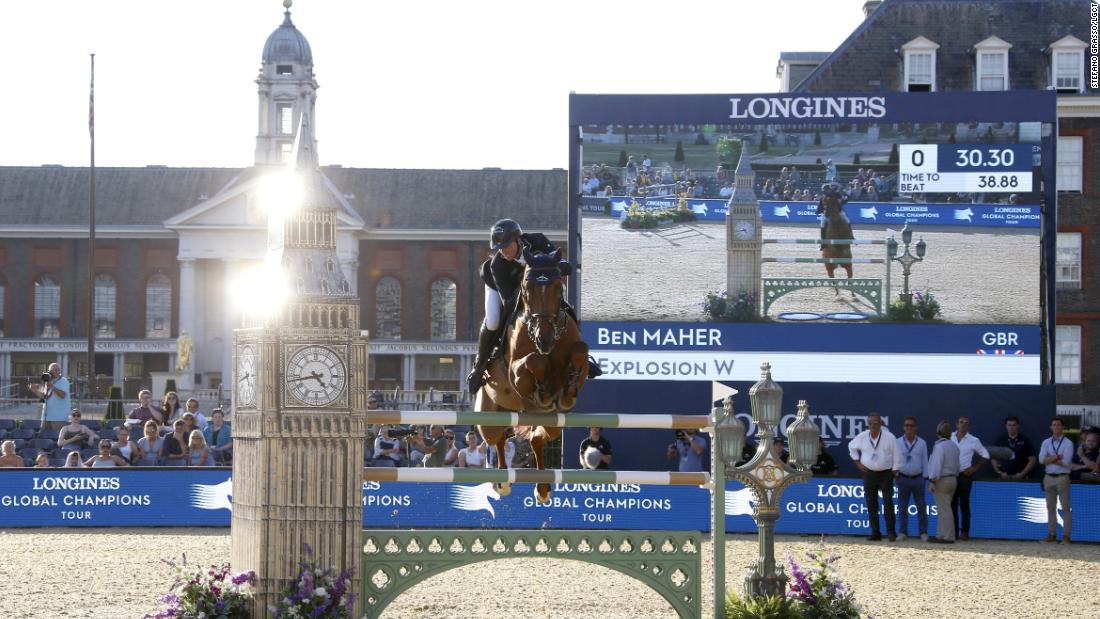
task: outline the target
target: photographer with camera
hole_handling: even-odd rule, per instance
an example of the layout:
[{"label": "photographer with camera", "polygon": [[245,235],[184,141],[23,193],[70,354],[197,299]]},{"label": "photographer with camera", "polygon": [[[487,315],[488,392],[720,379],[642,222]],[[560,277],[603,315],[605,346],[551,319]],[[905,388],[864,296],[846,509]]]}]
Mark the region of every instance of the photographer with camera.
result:
[{"label": "photographer with camera", "polygon": [[382,425],[375,440],[373,457],[374,461],[374,466],[383,467],[395,467],[400,466],[402,457],[402,440],[392,435],[392,425]]},{"label": "photographer with camera", "polygon": [[61,375],[61,366],[57,363],[51,363],[48,367],[48,371],[42,374],[40,385],[27,384],[27,388],[43,401],[43,406],[41,419],[43,427],[51,429],[59,429],[67,424],[70,411],[72,410],[70,394],[70,385],[68,379]]},{"label": "photographer with camera", "polygon": [[427,443],[420,432],[415,432],[409,439],[410,445],[414,445],[419,452],[423,454],[422,458],[423,466],[433,468],[443,467],[445,458],[449,449],[448,441],[444,435],[443,426],[434,423],[430,429],[430,436]]},{"label": "photographer with camera", "polygon": [[696,428],[686,430],[676,430],[676,441],[668,446],[666,455],[669,460],[678,459],[678,471],[683,472],[704,472],[703,455],[706,449],[706,439],[697,432]]},{"label": "photographer with camera", "polygon": [[[612,447],[607,438],[602,436],[602,427],[589,427],[590,435],[580,442],[579,453],[579,460],[582,468],[589,469],[608,469],[612,459]],[[594,454],[589,450],[595,450]]]}]

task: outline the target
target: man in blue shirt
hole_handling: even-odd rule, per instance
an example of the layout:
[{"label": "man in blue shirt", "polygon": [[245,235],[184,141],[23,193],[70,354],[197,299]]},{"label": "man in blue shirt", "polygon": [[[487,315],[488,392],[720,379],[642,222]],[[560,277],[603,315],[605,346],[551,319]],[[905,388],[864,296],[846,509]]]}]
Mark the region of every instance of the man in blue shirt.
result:
[{"label": "man in blue shirt", "polygon": [[1056,532],[1058,512],[1060,506],[1064,522],[1062,544],[1070,544],[1072,524],[1070,497],[1070,467],[1072,462],[1074,449],[1073,444],[1063,433],[1063,420],[1056,416],[1051,421],[1052,436],[1044,440],[1040,448],[1039,459],[1045,467],[1045,474],[1042,484],[1046,501],[1048,517],[1048,534],[1045,543],[1052,543],[1056,541]]},{"label": "man in blue shirt", "polygon": [[52,429],[59,429],[67,424],[69,415],[72,410],[70,392],[70,385],[68,379],[61,375],[61,366],[57,363],[51,363],[48,368],[49,379],[40,385],[27,384],[28,389],[43,401],[42,418],[43,426]]},{"label": "man in blue shirt", "polygon": [[667,452],[668,459],[678,459],[678,472],[704,472],[703,457],[706,447],[706,441],[695,428],[677,432],[677,439],[675,443],[669,445]]},{"label": "man in blue shirt", "polygon": [[924,481],[928,460],[927,443],[917,435],[917,419],[909,415],[904,422],[904,434],[897,439],[897,448],[900,458],[900,466],[896,473],[896,485],[898,493],[898,506],[900,521],[898,540],[903,540],[908,536],[909,500],[911,496],[918,511],[917,516],[920,537],[922,541],[927,540],[928,521]]}]

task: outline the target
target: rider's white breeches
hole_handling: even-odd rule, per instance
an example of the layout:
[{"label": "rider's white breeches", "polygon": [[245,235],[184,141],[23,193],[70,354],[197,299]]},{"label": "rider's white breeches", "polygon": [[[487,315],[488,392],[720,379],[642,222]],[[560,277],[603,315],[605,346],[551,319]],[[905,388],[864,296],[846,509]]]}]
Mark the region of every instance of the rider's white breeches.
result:
[{"label": "rider's white breeches", "polygon": [[484,327],[490,330],[494,331],[500,328],[502,321],[503,301],[498,292],[487,285],[485,287],[485,310]]}]

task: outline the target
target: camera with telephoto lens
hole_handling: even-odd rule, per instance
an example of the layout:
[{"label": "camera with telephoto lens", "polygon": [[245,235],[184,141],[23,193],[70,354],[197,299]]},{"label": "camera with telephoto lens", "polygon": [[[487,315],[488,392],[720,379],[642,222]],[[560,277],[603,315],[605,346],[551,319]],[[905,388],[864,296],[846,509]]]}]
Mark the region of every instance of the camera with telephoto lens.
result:
[{"label": "camera with telephoto lens", "polygon": [[681,429],[677,429],[675,432],[676,439],[679,440],[687,440],[687,435],[685,431]]},{"label": "camera with telephoto lens", "polygon": [[395,438],[401,438],[415,434],[415,430],[395,427],[390,429],[389,432],[390,437]]},{"label": "camera with telephoto lens", "polygon": [[46,383],[44,382],[49,382],[52,378],[51,374],[48,372],[44,372],[41,376],[41,382]]}]

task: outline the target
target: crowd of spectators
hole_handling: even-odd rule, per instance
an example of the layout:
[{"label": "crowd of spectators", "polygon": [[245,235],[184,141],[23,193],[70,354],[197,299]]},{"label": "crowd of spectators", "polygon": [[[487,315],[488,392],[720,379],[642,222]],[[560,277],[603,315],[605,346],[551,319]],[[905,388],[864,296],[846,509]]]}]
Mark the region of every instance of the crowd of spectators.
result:
[{"label": "crowd of spectators", "polygon": [[[71,408],[67,421],[53,420],[0,420],[0,439],[12,457],[0,459],[0,466],[45,468],[49,467],[198,466],[230,465],[232,461],[232,431],[221,408],[212,409],[209,421],[201,411],[198,400],[189,399],[182,407],[176,392],[168,392],[160,403],[154,403],[150,391],[142,390],[138,396],[138,402],[124,419],[86,420],[80,408]],[[53,397],[48,391],[42,391],[47,401]]]}]

